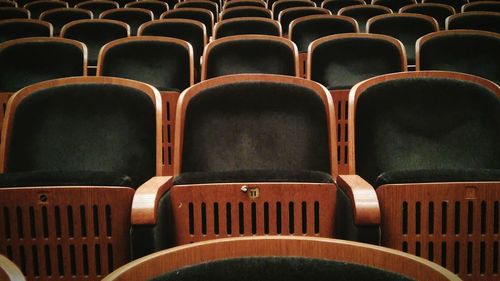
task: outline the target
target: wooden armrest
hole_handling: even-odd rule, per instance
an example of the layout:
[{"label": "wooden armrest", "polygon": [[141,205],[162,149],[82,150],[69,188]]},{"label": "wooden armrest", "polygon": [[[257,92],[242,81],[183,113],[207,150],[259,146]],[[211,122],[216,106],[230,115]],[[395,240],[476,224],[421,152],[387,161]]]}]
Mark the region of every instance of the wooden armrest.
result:
[{"label": "wooden armrest", "polygon": [[167,192],[173,186],[173,177],[169,176],[158,176],[152,178],[139,187],[136,191],[133,198],[132,205],[131,221],[132,225],[156,224],[157,218],[157,210],[159,202],[163,194]]},{"label": "wooden armrest", "polygon": [[337,181],[338,187],[343,190],[350,200],[353,208],[353,212],[354,224],[359,225],[376,225],[380,224],[381,218],[378,198],[374,188],[367,182],[358,175],[339,175]]}]

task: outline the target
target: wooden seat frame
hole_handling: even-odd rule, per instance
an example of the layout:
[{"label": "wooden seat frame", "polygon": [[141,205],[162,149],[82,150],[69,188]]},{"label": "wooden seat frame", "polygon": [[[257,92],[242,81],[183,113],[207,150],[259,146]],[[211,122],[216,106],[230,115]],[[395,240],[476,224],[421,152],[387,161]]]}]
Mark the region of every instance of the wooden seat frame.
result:
[{"label": "wooden seat frame", "polygon": [[[214,40],[219,39],[217,35],[218,31],[218,29],[222,26],[226,24],[234,23],[238,23],[248,21],[255,21],[266,22],[271,24],[275,26],[279,32],[279,37],[283,36],[282,35],[282,29],[281,24],[277,21],[269,18],[257,17],[245,17],[241,18],[232,18],[221,21],[215,24],[214,29],[214,37],[213,35]],[[254,0],[257,1],[261,1],[259,0]]]}]

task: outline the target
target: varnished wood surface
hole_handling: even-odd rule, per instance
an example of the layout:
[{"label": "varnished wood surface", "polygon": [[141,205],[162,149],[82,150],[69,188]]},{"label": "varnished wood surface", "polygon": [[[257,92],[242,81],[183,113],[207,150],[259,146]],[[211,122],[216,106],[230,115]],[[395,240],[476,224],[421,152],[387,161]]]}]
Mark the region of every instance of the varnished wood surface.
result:
[{"label": "varnished wood surface", "polygon": [[337,166],[337,153],[335,141],[337,139],[334,125],[336,122],[335,112],[331,96],[326,88],[320,84],[313,81],[291,76],[266,74],[237,74],[235,75],[230,75],[213,78],[194,85],[184,91],[179,98],[177,105],[176,117],[175,138],[174,143],[176,144],[174,148],[174,166],[173,175],[174,177],[180,174],[182,165],[182,155],[184,132],[184,124],[186,108],[189,102],[192,97],[209,88],[231,83],[256,81],[280,83],[290,83],[309,88],[316,92],[318,96],[322,99],[325,109],[327,119],[329,151],[330,151],[330,160],[331,174],[335,180],[338,173]]},{"label": "varnished wood surface", "polygon": [[303,257],[334,260],[336,261],[360,264],[399,273],[415,280],[430,281],[452,280],[456,281],[460,280],[457,276],[437,265],[420,258],[387,248],[354,242],[322,238],[291,237],[281,236],[271,236],[267,237],[254,237],[222,239],[202,242],[173,248],[149,255],[126,265],[107,276],[104,280],[109,281],[133,280],[138,281],[147,280],[163,273],[170,272],[185,266],[221,259],[245,257],[279,256],[284,257]]},{"label": "varnished wood surface", "polygon": [[0,280],[3,281],[24,281],[26,280],[23,274],[17,266],[11,261],[3,255],[0,255]]},{"label": "varnished wood surface", "polygon": [[134,225],[138,225],[145,224],[152,225],[157,223],[157,216],[159,201],[164,193],[165,193],[173,186],[173,178],[169,176],[162,177],[158,176],[152,178],[138,188],[135,193],[133,198],[132,205],[131,223]]},{"label": "varnished wood surface", "polygon": [[350,199],[353,213],[354,223],[357,225],[379,225],[381,219],[379,202],[374,188],[367,182],[358,175],[339,175],[337,180],[338,186],[347,196]]}]

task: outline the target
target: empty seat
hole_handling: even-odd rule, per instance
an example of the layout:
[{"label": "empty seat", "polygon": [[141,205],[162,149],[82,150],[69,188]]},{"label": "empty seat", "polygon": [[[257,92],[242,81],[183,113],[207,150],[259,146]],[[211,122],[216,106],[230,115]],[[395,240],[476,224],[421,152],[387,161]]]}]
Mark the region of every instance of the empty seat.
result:
[{"label": "empty seat", "polygon": [[199,82],[201,73],[200,63],[204,48],[208,41],[208,39],[205,25],[198,21],[189,19],[169,18],[145,23],[139,28],[138,35],[142,36],[146,35],[153,36],[160,36],[171,37],[181,39],[191,44],[193,51],[193,56],[195,76],[195,82]]},{"label": "empty seat", "polygon": [[418,14],[399,13],[397,14],[389,14],[376,16],[368,20],[367,25],[367,32],[371,33],[382,34],[394,37],[402,42],[405,48],[409,66],[415,64],[415,46],[417,39],[426,34],[438,31],[439,27],[437,21],[433,18],[429,16]]},{"label": "empty seat", "polygon": [[144,260],[132,262],[120,270],[109,275],[104,281],[129,280],[143,281],[148,280],[156,280],[160,281],[189,279],[194,280],[217,280],[224,281],[237,279],[242,281],[257,280],[267,281],[274,280],[288,280],[292,281],[307,280],[314,276],[314,280],[328,280],[391,281],[395,280],[402,281],[410,280],[459,281],[460,279],[452,273],[435,264],[398,251],[391,250],[376,246],[331,239],[300,237],[295,238],[281,237],[255,237],[227,239],[195,244],[183,247],[178,247],[148,256]]},{"label": "empty seat", "polygon": [[189,1],[184,1],[177,4],[174,8],[198,8],[205,9],[211,12],[214,16],[214,22],[218,21],[219,12],[219,8],[216,3],[213,2],[208,0],[191,0]]},{"label": "empty seat", "polygon": [[467,3],[469,4],[464,4],[462,7],[462,12],[476,11],[479,11],[500,12],[500,3],[497,1],[476,1],[478,2]]},{"label": "empty seat", "polygon": [[168,4],[162,1],[156,0],[142,0],[140,1],[127,3],[125,6],[127,8],[141,8],[149,10],[153,12],[154,18],[154,19],[158,19],[162,13],[166,12],[169,8]]},{"label": "empty seat", "polygon": [[383,6],[375,5],[355,5],[351,6],[345,7],[339,10],[338,14],[341,15],[348,16],[353,18],[357,21],[359,28],[360,32],[366,32],[366,24],[369,19],[375,16],[384,14],[388,14],[392,13],[391,9]]},{"label": "empty seat", "polygon": [[219,22],[215,25],[214,30],[214,39],[217,39],[229,36],[247,34],[259,34],[268,35],[281,36],[282,34],[281,26],[279,22],[271,19],[259,17],[245,17],[241,18],[237,18],[227,19]]},{"label": "empty seat", "polygon": [[272,19],[272,13],[268,9],[260,7],[256,7],[248,6],[250,7],[243,6],[242,7],[226,8],[220,15],[220,19],[223,20],[235,18],[250,17],[259,17]]},{"label": "empty seat", "polygon": [[328,9],[313,7],[294,7],[292,8],[288,8],[280,12],[278,19],[282,26],[282,30],[284,34],[288,34],[289,27],[290,23],[294,20],[305,16],[314,15],[331,15],[331,13]]},{"label": "empty seat", "polygon": [[33,19],[39,19],[40,14],[44,12],[52,9],[61,8],[68,8],[68,3],[63,1],[53,0],[37,0],[39,1],[34,1],[27,4],[23,7],[30,11],[32,20]]},{"label": "empty seat", "polygon": [[164,125],[162,129],[165,137],[163,143],[163,153],[164,157],[163,174],[172,175],[172,166],[173,142],[175,127],[174,119],[176,110],[176,106],[180,93],[194,83],[194,76],[193,53],[191,45],[185,41],[179,39],[156,36],[140,36],[136,37],[118,39],[107,44],[101,49],[96,76],[109,76],[126,78],[141,81],[154,86],[160,91],[162,97]]},{"label": "empty seat", "polygon": [[85,9],[77,8],[58,8],[43,12],[40,16],[40,19],[52,23],[54,36],[59,36],[61,28],[66,24],[76,20],[87,19],[92,19],[92,12]]},{"label": "empty seat", "polygon": [[0,280],[9,281],[26,281],[25,277],[19,268],[11,261],[6,257],[4,255],[0,255]]},{"label": "empty seat", "polygon": [[201,80],[204,80],[215,77],[232,74],[247,73],[259,73],[276,74],[296,76],[299,75],[298,62],[298,55],[297,48],[293,42],[287,39],[274,36],[264,35],[236,35],[215,40],[211,42],[206,46],[203,57]]},{"label": "empty seat", "polygon": [[100,15],[103,12],[108,10],[115,9],[119,7],[119,5],[117,2],[108,0],[91,0],[83,2],[82,2],[74,6],[77,8],[80,8],[89,10],[93,13],[93,17],[97,19]]},{"label": "empty seat", "polygon": [[126,23],[119,21],[103,19],[95,19],[91,20],[82,20],[74,21],[65,25],[61,31],[61,37],[79,41],[85,44],[88,50],[88,64],[89,68],[93,69],[93,74],[95,74],[95,68],[97,65],[98,54],[102,46],[114,40],[121,38],[128,37],[130,33],[130,28]]},{"label": "empty seat", "polygon": [[365,1],[361,0],[326,0],[321,3],[321,7],[327,9],[331,11],[333,15],[336,15],[341,8],[355,5],[359,5],[366,4]]},{"label": "empty seat", "polygon": [[[130,241],[129,236],[132,199],[136,188],[157,175],[161,175],[161,107],[159,92],[150,85],[125,79],[104,77],[73,77],[46,81],[26,87],[13,96],[8,107],[5,127],[8,137],[3,139],[0,184],[1,215],[4,220],[0,227],[1,233],[9,233],[8,237],[1,235],[0,253],[12,260],[21,268],[29,280],[55,278],[59,280],[88,279],[97,280],[130,260]],[[22,227],[11,228],[5,225]]]},{"label": "empty seat", "polygon": [[261,0],[231,0],[233,1],[228,1],[224,4],[223,9],[230,8],[245,6],[249,6],[260,7],[266,8],[266,2],[265,2]]},{"label": "empty seat", "polygon": [[375,76],[383,74],[403,71],[407,71],[407,65],[404,47],[401,42],[394,38],[385,35],[360,33],[344,33],[324,37],[313,41],[309,48],[306,77],[322,84],[328,88],[332,95],[336,108],[338,127],[338,154],[339,174],[347,174],[351,164],[349,158],[350,152],[347,147],[350,130],[347,126],[348,122],[348,111],[347,111],[349,91],[356,83]]},{"label": "empty seat", "polygon": [[1,0],[0,3],[0,7],[18,7],[17,2],[12,1],[8,0]]},{"label": "empty seat", "polygon": [[177,3],[182,2],[179,0],[160,0],[168,4],[169,8],[169,9],[173,9]]},{"label": "empty seat", "polygon": [[422,3],[439,3],[449,5],[453,7],[457,13],[461,11],[462,4],[463,5],[467,3],[467,0],[422,0]]},{"label": "empty seat", "polygon": [[416,4],[408,5],[401,8],[399,13],[413,13],[425,15],[433,17],[438,23],[441,30],[445,30],[445,21],[448,16],[455,14],[455,10],[452,6],[443,4],[435,3],[418,3]]},{"label": "empty seat", "polygon": [[307,53],[309,45],[312,41],[325,36],[341,33],[351,33],[360,32],[357,23],[354,19],[345,16],[319,15],[312,15],[299,18],[292,21],[290,25],[289,38],[291,40],[297,45],[299,53],[299,64],[301,71],[301,77],[305,76],[306,68]]},{"label": "empty seat", "polygon": [[[333,106],[330,95],[324,87],[312,81],[290,76],[259,74],[240,74],[215,78],[195,84],[184,92],[177,106],[175,143],[177,148],[174,152],[174,179],[161,190],[138,190],[138,197],[147,201],[137,201],[136,208],[142,205],[149,215],[142,217],[132,217],[133,224],[132,233],[134,257],[141,256],[160,248],[217,238],[246,235],[311,235],[330,238],[333,233],[333,214],[335,198],[335,187],[331,176],[336,174],[335,139]],[[267,228],[265,221],[265,202],[267,202],[269,223]],[[299,214],[307,211],[308,219],[303,221]],[[164,212],[157,218],[151,217],[157,210]],[[321,212],[321,221],[317,211],[314,219],[315,208]],[[213,223],[215,216],[219,218],[217,226]],[[278,226],[275,221],[285,222]],[[159,202],[156,207],[151,202]],[[200,217],[203,211],[205,218]]]},{"label": "empty seat", "polygon": [[446,29],[450,30],[459,29],[465,29],[480,30],[489,31],[493,32],[500,33],[500,13],[494,12],[486,12],[477,11],[473,12],[465,12],[461,13],[451,16],[446,19]]},{"label": "empty seat", "polygon": [[316,7],[316,5],[313,1],[307,0],[279,0],[272,5],[272,9],[273,19],[278,20],[279,20],[279,16],[280,12],[288,8],[297,7]]},{"label": "empty seat", "polygon": [[0,43],[10,40],[19,38],[30,37],[48,37],[52,36],[52,25],[47,22],[39,20],[25,19],[11,19],[9,20],[4,20],[0,21]]},{"label": "empty seat", "polygon": [[154,15],[150,10],[139,8],[120,8],[116,9],[113,9],[102,12],[100,16],[101,19],[107,19],[118,20],[127,23],[130,27],[130,32],[131,36],[135,36],[140,25],[146,22],[154,20]]},{"label": "empty seat", "polygon": [[0,7],[0,20],[9,19],[28,19],[30,18],[30,14],[29,10],[25,9],[26,8],[8,7]]},{"label": "empty seat", "polygon": [[400,8],[401,8],[407,5],[415,4],[418,2],[415,0],[373,0],[372,3],[374,5],[378,5],[386,7],[391,9],[392,11],[396,12],[400,10]]},{"label": "empty seat", "polygon": [[[351,200],[352,206],[372,206],[373,216],[381,216],[381,246],[398,249],[433,261],[447,268],[465,280],[495,280],[497,255],[493,249],[498,245],[497,231],[494,227],[500,195],[500,129],[500,87],[487,79],[461,73],[437,71],[419,71],[384,75],[363,81],[352,89],[349,107],[349,125],[351,158],[355,163],[350,170],[350,175],[340,175],[337,182],[340,190],[352,200],[351,194],[363,194],[363,201]],[[351,213],[355,219],[360,214],[353,210],[337,209],[343,214]]]},{"label": "empty seat", "polygon": [[498,61],[500,61],[500,34],[491,32],[467,30],[453,30],[449,31],[442,31],[425,35],[417,41],[416,50],[416,70],[442,70],[462,72],[471,74],[486,78],[496,83],[500,83],[500,70],[498,66]]},{"label": "empty seat", "polygon": [[204,24],[206,29],[206,33],[208,37],[212,36],[214,21],[215,23],[214,15],[209,11],[205,9],[197,8],[181,8],[177,9],[168,11],[161,15],[160,19],[175,19],[173,18],[188,19],[195,20]]}]

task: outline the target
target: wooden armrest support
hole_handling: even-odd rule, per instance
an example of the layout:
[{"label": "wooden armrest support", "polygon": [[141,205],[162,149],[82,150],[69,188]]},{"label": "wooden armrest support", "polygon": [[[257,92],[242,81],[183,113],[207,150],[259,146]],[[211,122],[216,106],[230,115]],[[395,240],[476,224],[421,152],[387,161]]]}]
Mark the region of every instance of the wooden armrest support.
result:
[{"label": "wooden armrest support", "polygon": [[376,225],[380,224],[381,218],[378,198],[374,188],[367,182],[358,175],[339,175],[337,181],[338,187],[343,190],[350,200],[353,208],[353,212],[354,224],[359,225]]},{"label": "wooden armrest support", "polygon": [[173,186],[173,177],[169,176],[158,176],[152,178],[139,187],[134,194],[132,205],[131,220],[132,225],[143,225],[147,224],[151,225],[156,224],[157,218],[157,210],[159,202],[163,194],[167,192]]}]

